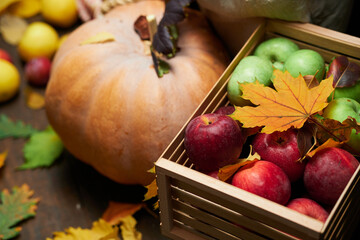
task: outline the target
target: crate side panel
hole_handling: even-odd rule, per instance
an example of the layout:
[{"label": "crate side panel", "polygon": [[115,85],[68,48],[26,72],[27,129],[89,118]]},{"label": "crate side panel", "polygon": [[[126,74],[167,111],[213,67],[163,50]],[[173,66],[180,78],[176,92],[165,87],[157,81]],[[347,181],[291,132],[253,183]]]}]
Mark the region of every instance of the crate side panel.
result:
[{"label": "crate side panel", "polygon": [[[231,230],[226,230],[230,233],[236,236],[243,237],[246,239],[254,239],[255,237],[263,240],[265,235],[268,238],[280,240],[289,240],[294,238],[286,234],[266,225],[242,215],[224,207],[201,198],[198,196],[173,187],[172,193],[174,198],[173,203],[174,208],[202,221],[209,223],[213,226],[222,229],[226,229],[226,226],[222,226],[223,222],[230,223]],[[239,229],[233,229],[234,225],[242,227]],[[214,222],[212,223],[208,222],[215,218]],[[220,224],[215,220],[219,221],[220,218]],[[178,208],[175,206],[182,206]]]},{"label": "crate side panel", "polygon": [[240,237],[246,239],[256,239],[263,240],[267,239],[258,234],[254,234],[254,233],[232,223],[227,221],[226,220],[205,212],[203,210],[193,206],[188,203],[185,203],[177,200],[173,200],[173,204],[175,211],[182,212],[180,213],[188,215],[191,217],[211,226],[222,230],[235,237]]},{"label": "crate side panel", "polygon": [[265,235],[274,239],[282,237],[282,234],[279,235],[279,231],[260,222],[227,208],[223,206],[210,201],[207,199],[202,198],[194,194],[175,187],[172,187],[173,198],[189,203],[194,206],[205,211],[213,214],[221,218],[226,219],[231,222],[238,224],[250,230],[259,231]]},{"label": "crate side panel", "polygon": [[226,232],[207,224],[200,221],[188,215],[181,212],[175,211],[174,212],[174,217],[181,222],[189,226],[191,226],[198,231],[209,236],[215,238],[213,239],[226,240],[239,240],[239,238],[232,235]]},{"label": "crate side panel", "polygon": [[[283,216],[288,214],[289,209],[281,209],[282,206],[252,194],[239,189],[232,190],[233,193],[237,193],[241,191],[244,197],[235,198],[219,191],[219,194],[213,195],[214,191],[209,189],[204,190],[196,187],[194,184],[189,184],[172,178],[171,184],[185,190],[223,206],[250,218],[261,220],[261,222],[278,230],[300,238],[313,239],[318,239],[323,224],[304,215],[302,216],[296,215],[305,221],[289,217],[287,218]],[[260,204],[254,204],[254,199],[260,199],[260,201],[255,201]],[[318,227],[316,232],[311,228],[316,226]],[[309,222],[317,224],[315,225],[309,225]],[[226,198],[222,197],[226,195]]]}]

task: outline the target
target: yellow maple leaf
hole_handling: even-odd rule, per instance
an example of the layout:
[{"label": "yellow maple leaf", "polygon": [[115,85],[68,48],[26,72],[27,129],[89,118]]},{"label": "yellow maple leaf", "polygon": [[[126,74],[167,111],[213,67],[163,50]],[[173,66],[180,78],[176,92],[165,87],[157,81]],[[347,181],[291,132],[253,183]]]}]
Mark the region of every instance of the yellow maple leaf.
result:
[{"label": "yellow maple leaf", "polygon": [[240,84],[243,93],[242,97],[251,101],[255,106],[235,107],[234,113],[230,115],[233,119],[238,120],[247,128],[259,126],[264,126],[260,132],[271,133],[275,131],[284,131],[292,127],[301,128],[308,119],[312,115],[320,111],[327,106],[327,98],[334,89],[332,85],[333,80],[332,76],[326,79],[322,80],[318,86],[311,88],[308,87],[303,77],[300,75],[296,78],[292,77],[289,72],[285,71],[284,73],[279,70],[274,70],[275,77],[273,81],[274,89],[270,87],[266,87],[257,81],[254,83]]},{"label": "yellow maple leaf", "polygon": [[0,154],[0,169],[4,164],[5,160],[8,154],[8,151],[7,150],[1,153]]},{"label": "yellow maple leaf", "polygon": [[135,213],[139,210],[144,206],[144,203],[128,203],[116,202],[110,201],[108,206],[104,213],[103,212],[102,219],[103,219],[112,225],[116,225],[122,222],[122,220],[126,217]]},{"label": "yellow maple leaf", "polygon": [[90,229],[75,228],[71,227],[65,230],[65,232],[55,232],[54,235],[54,239],[48,238],[45,240],[121,240],[118,236],[118,227],[114,226],[113,226],[102,219],[97,220],[99,221],[94,222],[92,228]]},{"label": "yellow maple leaf", "polygon": [[34,91],[29,88],[28,87],[25,91],[26,99],[26,103],[29,108],[35,110],[43,108],[45,105],[45,99],[43,95],[38,93]]},{"label": "yellow maple leaf", "polygon": [[111,33],[107,32],[100,32],[95,35],[81,42],[80,45],[93,44],[101,43],[105,43],[115,41],[115,38]]},{"label": "yellow maple leaf", "polygon": [[[144,187],[148,190],[147,191],[144,196],[144,201],[150,200],[152,198],[156,196],[157,196],[157,192],[158,188],[157,186],[156,179],[155,179],[148,185]],[[155,174],[155,166],[152,167],[152,168],[147,171],[147,172]]]},{"label": "yellow maple leaf", "polygon": [[250,146],[250,152],[248,157],[246,158],[239,159],[237,163],[225,166],[219,169],[218,176],[219,180],[224,181],[228,180],[232,175],[238,171],[238,169],[250,163],[261,159],[261,157],[256,151],[253,155],[252,152],[252,146]]},{"label": "yellow maple leaf", "polygon": [[312,157],[319,151],[326,148],[335,147],[339,147],[343,144],[340,142],[338,142],[331,138],[328,139],[328,140],[315,149],[306,154],[306,156],[311,157]]},{"label": "yellow maple leaf", "polygon": [[122,238],[125,240],[141,240],[142,238],[142,234],[136,230],[135,225],[136,227],[137,222],[135,218],[132,216],[130,215],[122,219],[122,223],[120,226]]},{"label": "yellow maple leaf", "polygon": [[156,180],[153,180],[149,185],[145,186],[147,188],[147,192],[146,192],[144,197],[144,201],[146,201],[156,196],[157,196],[157,188],[158,190]]}]

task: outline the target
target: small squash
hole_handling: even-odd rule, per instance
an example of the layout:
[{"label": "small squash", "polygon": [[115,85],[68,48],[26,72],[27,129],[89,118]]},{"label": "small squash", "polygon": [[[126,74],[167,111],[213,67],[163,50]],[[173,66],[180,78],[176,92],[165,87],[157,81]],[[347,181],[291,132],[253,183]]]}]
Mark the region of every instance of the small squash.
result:
[{"label": "small squash", "polygon": [[[102,174],[119,183],[126,184],[148,184],[154,179],[154,175],[147,172],[165,149],[226,68],[228,61],[226,52],[209,27],[205,18],[195,10],[187,10],[187,18],[178,24],[179,32],[178,46],[180,50],[175,57],[166,61],[170,66],[170,72],[159,79],[154,69],[151,55],[146,55],[144,46],[134,29],[133,24],[140,15],[154,14],[159,22],[164,12],[165,7],[163,1],[143,1],[116,7],[103,17],[85,23],[73,31],[57,52],[54,61],[50,79],[46,91],[46,112],[50,123],[62,140],[66,148],[77,158],[89,164]],[[100,32],[106,32],[115,36],[115,41],[91,44],[80,44]]]}]

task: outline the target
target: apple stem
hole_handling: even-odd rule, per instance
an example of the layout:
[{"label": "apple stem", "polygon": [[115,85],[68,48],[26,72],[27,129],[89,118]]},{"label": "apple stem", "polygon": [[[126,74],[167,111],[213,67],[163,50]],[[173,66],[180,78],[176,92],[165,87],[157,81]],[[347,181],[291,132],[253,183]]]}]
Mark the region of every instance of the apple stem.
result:
[{"label": "apple stem", "polygon": [[[330,131],[324,126],[316,119],[311,116],[308,119],[308,120],[324,130],[327,133],[335,139],[339,141],[340,143],[341,141],[342,140]],[[345,141],[344,143],[341,144],[343,144],[348,148],[352,150],[350,151],[356,152],[357,155],[360,155],[360,152],[347,144]]]}]

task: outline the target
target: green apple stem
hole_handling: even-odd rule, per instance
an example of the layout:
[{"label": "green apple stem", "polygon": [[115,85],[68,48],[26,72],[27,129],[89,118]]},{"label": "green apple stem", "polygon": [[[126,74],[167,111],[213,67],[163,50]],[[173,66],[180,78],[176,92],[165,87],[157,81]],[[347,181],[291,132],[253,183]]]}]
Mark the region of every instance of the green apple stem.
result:
[{"label": "green apple stem", "polygon": [[[332,137],[340,142],[341,142],[341,139],[334,134],[330,131],[324,126],[315,118],[311,116],[308,119],[308,121],[313,123],[324,130],[326,132]],[[357,150],[352,147],[345,142],[343,144],[349,149],[354,152],[355,152],[357,156],[358,154],[360,157],[360,153],[359,150]]]}]

